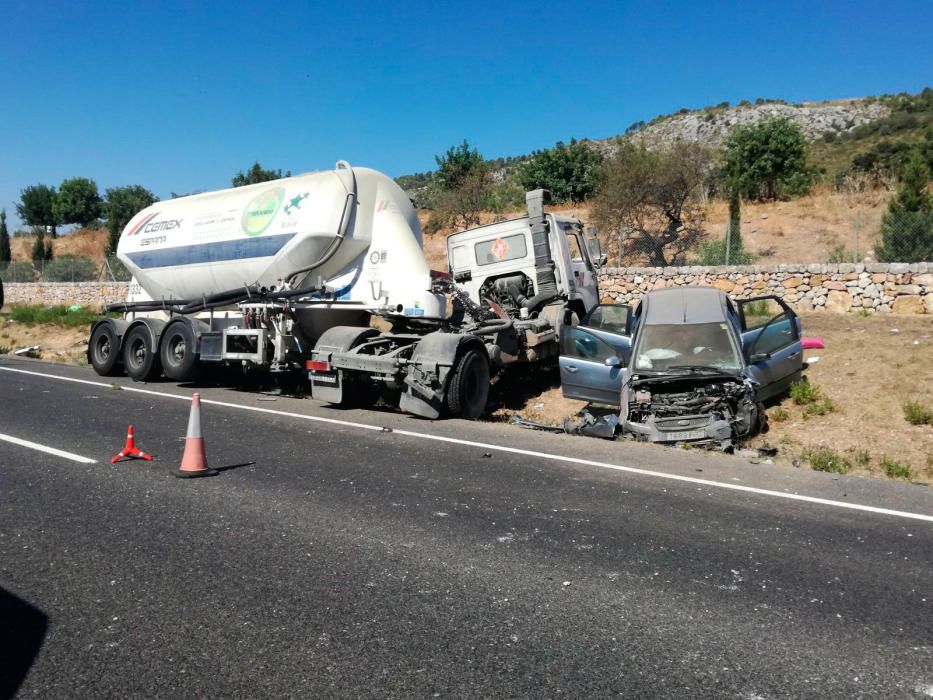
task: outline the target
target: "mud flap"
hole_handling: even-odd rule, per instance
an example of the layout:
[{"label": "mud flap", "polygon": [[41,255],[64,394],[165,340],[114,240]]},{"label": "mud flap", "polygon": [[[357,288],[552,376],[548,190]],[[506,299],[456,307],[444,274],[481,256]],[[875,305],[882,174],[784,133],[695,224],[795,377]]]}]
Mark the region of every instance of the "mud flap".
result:
[{"label": "mud flap", "polygon": [[412,355],[405,378],[406,390],[400,397],[399,407],[404,411],[429,419],[440,418],[447,384],[447,378],[457,358],[458,352],[463,345],[472,344],[485,353],[484,343],[474,336],[435,332],[426,335],[420,340]]}]

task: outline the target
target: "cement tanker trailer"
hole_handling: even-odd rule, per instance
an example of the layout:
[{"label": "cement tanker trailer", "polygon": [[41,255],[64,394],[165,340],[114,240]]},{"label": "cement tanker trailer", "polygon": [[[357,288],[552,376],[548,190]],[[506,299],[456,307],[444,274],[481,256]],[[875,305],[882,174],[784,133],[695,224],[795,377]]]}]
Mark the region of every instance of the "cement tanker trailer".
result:
[{"label": "cement tanker trailer", "polygon": [[[491,370],[518,359],[532,360],[557,353],[544,351],[549,342],[556,352],[555,327],[567,303],[578,304],[580,316],[593,305],[573,300],[552,284],[525,311],[481,300],[489,292],[456,284],[449,273],[431,272],[423,256],[421,230],[411,201],[392,179],[376,171],[339,162],[333,170],[159,202],[138,213],[124,229],[116,254],[133,275],[128,299],[106,310],[122,312],[123,318],[102,318],[92,325],[87,360],[101,376],[125,373],[137,381],[151,381],[163,374],[173,381],[192,381],[209,364],[261,367],[273,372],[307,371],[314,398],[337,404],[367,406],[382,398],[412,413],[433,418],[443,414],[476,418],[485,406]],[[494,273],[513,277],[529,259],[532,244],[530,218],[516,228],[529,236],[523,260],[503,255]],[[391,331],[381,333],[370,324],[375,315],[390,324]],[[557,250],[570,260],[556,219]],[[572,288],[574,271],[569,268],[557,277]],[[534,297],[532,284],[521,284],[521,293]],[[500,241],[494,255],[508,245]],[[539,223],[548,223],[542,209]]]}]

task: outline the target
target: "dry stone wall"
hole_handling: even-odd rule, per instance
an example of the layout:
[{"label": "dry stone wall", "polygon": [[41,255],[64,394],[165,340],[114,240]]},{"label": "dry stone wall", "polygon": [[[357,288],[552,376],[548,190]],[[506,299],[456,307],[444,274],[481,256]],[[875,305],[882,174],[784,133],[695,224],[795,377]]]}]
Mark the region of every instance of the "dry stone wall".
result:
[{"label": "dry stone wall", "polygon": [[5,304],[78,305],[96,308],[126,299],[128,291],[128,282],[83,282],[69,283],[37,282],[35,283],[8,283],[4,285],[5,295]]},{"label": "dry stone wall", "polygon": [[716,286],[736,299],[745,299],[757,296],[774,295],[782,298],[799,312],[826,311],[840,313],[854,312],[910,314],[933,314],[933,263],[916,263],[860,264],[824,264],[728,266],[721,267],[611,268],[601,270],[599,276],[600,291],[604,302],[628,303],[637,301],[645,292],[655,289],[695,285]]}]

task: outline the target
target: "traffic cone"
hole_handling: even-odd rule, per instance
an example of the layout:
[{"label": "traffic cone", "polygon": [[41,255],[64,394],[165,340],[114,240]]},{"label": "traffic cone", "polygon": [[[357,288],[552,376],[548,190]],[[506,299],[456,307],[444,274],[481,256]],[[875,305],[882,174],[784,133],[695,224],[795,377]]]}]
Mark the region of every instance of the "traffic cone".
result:
[{"label": "traffic cone", "polygon": [[111,460],[112,464],[117,462],[124,458],[129,459],[142,459],[148,461],[152,461],[153,457],[137,448],[135,445],[134,434],[134,426],[129,424],[125,447]]},{"label": "traffic cone", "polygon": [[172,473],[178,478],[192,478],[218,475],[218,470],[208,469],[204,441],[201,430],[200,411],[200,394],[196,392],[193,397],[181,467]]}]

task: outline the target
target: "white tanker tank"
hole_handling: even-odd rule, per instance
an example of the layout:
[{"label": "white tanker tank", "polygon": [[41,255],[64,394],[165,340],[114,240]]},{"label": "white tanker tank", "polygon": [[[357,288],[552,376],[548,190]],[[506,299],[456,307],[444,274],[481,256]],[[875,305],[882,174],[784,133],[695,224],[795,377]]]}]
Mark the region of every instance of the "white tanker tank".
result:
[{"label": "white tanker tank", "polygon": [[118,258],[130,270],[143,293],[131,294],[130,301],[191,302],[247,288],[285,290],[308,289],[311,297],[356,303],[368,309],[396,309],[402,314],[433,317],[443,315],[443,298],[430,293],[430,271],[422,252],[422,235],[415,210],[404,191],[388,176],[367,168],[353,168],[341,161],[336,169],[158,202],[138,213],[125,228],[117,249]]}]

